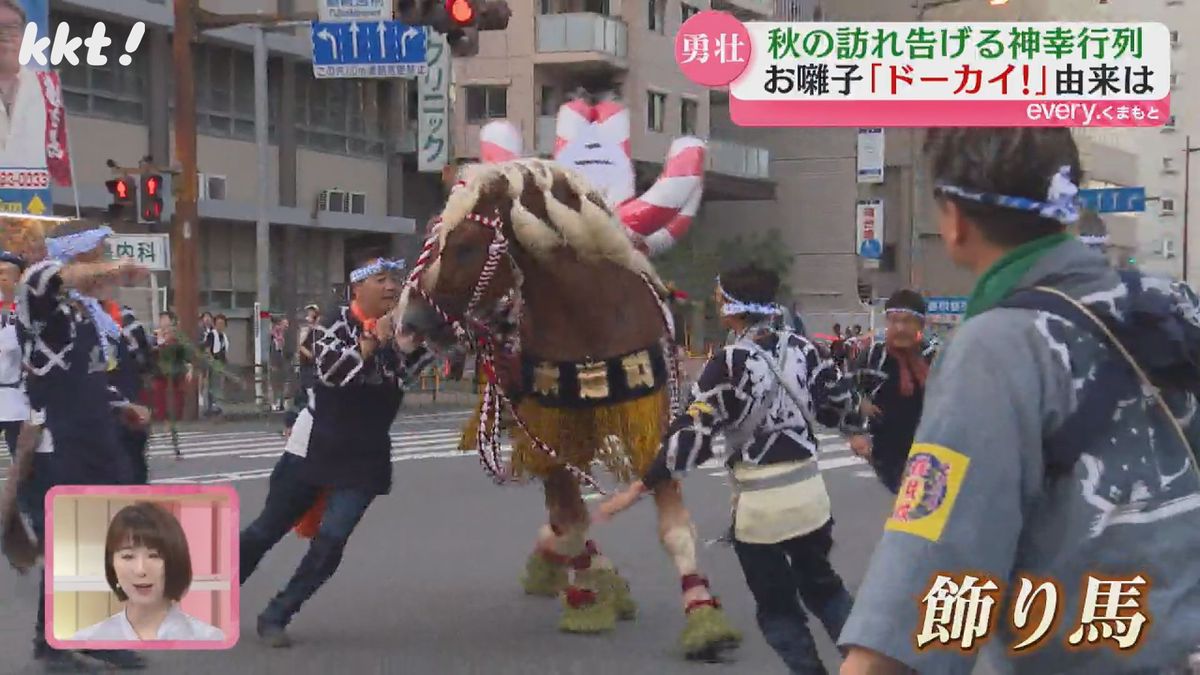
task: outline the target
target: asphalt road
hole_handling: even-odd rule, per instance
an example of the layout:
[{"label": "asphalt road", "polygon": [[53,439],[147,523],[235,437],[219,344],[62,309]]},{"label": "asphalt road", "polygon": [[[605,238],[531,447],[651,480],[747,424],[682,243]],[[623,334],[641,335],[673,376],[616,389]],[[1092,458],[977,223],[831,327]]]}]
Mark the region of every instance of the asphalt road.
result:
[{"label": "asphalt road", "polygon": [[[653,507],[647,501],[592,534],[629,580],[641,606],[638,619],[605,636],[571,636],[556,631],[557,601],[524,596],[517,579],[544,514],[540,490],[535,485],[496,487],[484,476],[475,456],[455,449],[463,412],[418,413],[402,417],[394,430],[394,491],[373,505],[349,543],[340,571],[303,609],[289,630],[297,644],[291,650],[271,650],[256,643],[254,617],[293,572],[306,543],[290,535],[265,560],[242,590],[240,642],[228,652],[148,653],[151,674],[282,673],[293,675],[339,673],[632,675],[636,673],[786,673],[785,669],[763,640],[754,623],[753,605],[732,549],[715,542],[728,524],[729,491],[720,467],[704,467],[685,483],[685,495],[703,541],[700,563],[735,623],[746,632],[746,641],[730,664],[702,665],[685,662],[673,651],[682,623],[677,577],[657,541]],[[247,422],[184,432],[180,440],[186,458],[176,461],[167,439],[156,436],[150,449],[153,481],[217,483],[234,485],[240,497],[243,526],[255,516],[265,500],[267,477],[284,443],[277,429]],[[834,562],[853,592],[864,572],[892,499],[844,444],[831,437],[823,443],[822,463],[836,518]],[[36,582],[6,568],[0,571],[0,673],[39,672],[29,658]],[[818,628],[821,651],[835,673],[838,653]]]}]

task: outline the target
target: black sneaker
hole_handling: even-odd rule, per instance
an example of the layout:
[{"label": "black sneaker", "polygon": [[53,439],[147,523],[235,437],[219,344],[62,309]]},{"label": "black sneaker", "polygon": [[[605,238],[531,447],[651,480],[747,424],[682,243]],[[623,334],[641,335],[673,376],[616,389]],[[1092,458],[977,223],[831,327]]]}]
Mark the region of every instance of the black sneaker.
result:
[{"label": "black sneaker", "polygon": [[118,670],[141,670],[146,668],[147,664],[143,657],[132,651],[126,650],[81,650],[80,653]]},{"label": "black sneaker", "polygon": [[257,635],[264,644],[273,648],[287,648],[292,646],[292,642],[286,631],[284,626],[265,620],[259,616],[257,623]]}]

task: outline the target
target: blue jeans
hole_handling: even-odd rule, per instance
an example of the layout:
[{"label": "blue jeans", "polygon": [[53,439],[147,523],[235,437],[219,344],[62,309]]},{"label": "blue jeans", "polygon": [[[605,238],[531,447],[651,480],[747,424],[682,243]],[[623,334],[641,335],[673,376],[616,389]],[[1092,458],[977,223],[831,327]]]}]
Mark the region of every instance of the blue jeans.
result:
[{"label": "blue jeans", "polygon": [[[353,489],[334,489],[328,495],[319,531],[289,582],[270,602],[259,618],[262,622],[285,627],[304,603],[333,575],[340,563],[348,539],[374,498],[375,494]],[[240,583],[245,583],[266,553],[287,534],[316,500],[322,489],[297,478],[296,471],[303,458],[284,452],[272,473],[266,504],[261,515],[240,534]]]},{"label": "blue jeans", "polygon": [[748,584],[757,606],[756,618],[765,639],[787,665],[793,675],[823,674],[827,671],[820,660],[801,599],[806,607],[819,619],[835,643],[851,611],[852,597],[830,563],[833,519],[812,533],[774,544],[750,544],[734,540],[734,546]]}]

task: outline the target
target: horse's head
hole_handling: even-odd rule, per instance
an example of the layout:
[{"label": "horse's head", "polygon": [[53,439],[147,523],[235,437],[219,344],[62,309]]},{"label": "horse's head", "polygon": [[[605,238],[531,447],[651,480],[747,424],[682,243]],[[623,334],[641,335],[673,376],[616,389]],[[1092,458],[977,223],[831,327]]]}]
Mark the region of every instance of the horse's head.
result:
[{"label": "horse's head", "polygon": [[487,320],[486,313],[514,287],[515,279],[508,248],[511,244],[512,228],[510,221],[511,203],[506,183],[500,175],[467,171],[462,182],[455,186],[444,210],[433,222],[424,248],[405,289],[398,308],[400,330],[426,336],[436,344],[446,346],[457,338],[452,329],[455,322]]},{"label": "horse's head", "polygon": [[569,249],[580,259],[609,259],[629,269],[654,275],[648,261],[634,249],[606,202],[580,175],[553,162],[534,159],[522,159],[472,167],[455,187],[415,267],[399,308],[401,330],[422,334],[444,346],[456,337],[450,327],[456,322],[489,321],[498,301],[523,282],[523,266],[531,274],[535,266],[562,264],[561,251]]}]

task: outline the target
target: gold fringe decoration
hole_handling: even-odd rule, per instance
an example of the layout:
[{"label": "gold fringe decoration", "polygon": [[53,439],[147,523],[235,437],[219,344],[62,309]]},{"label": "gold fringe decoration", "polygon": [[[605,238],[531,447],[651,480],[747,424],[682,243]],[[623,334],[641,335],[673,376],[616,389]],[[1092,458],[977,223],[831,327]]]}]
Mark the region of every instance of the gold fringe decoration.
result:
[{"label": "gold fringe decoration", "polygon": [[[552,408],[543,406],[531,397],[519,403],[518,413],[531,431],[558,453],[559,458],[590,474],[593,461],[598,459],[610,473],[620,481],[627,483],[643,475],[659,452],[663,435],[669,422],[669,395],[664,388],[652,394],[619,404],[580,408]],[[528,436],[519,428],[512,424],[513,447],[513,471],[517,477],[530,475],[546,479],[556,463],[533,447]],[[614,448],[605,442],[610,435],[620,438],[624,447]]]}]

